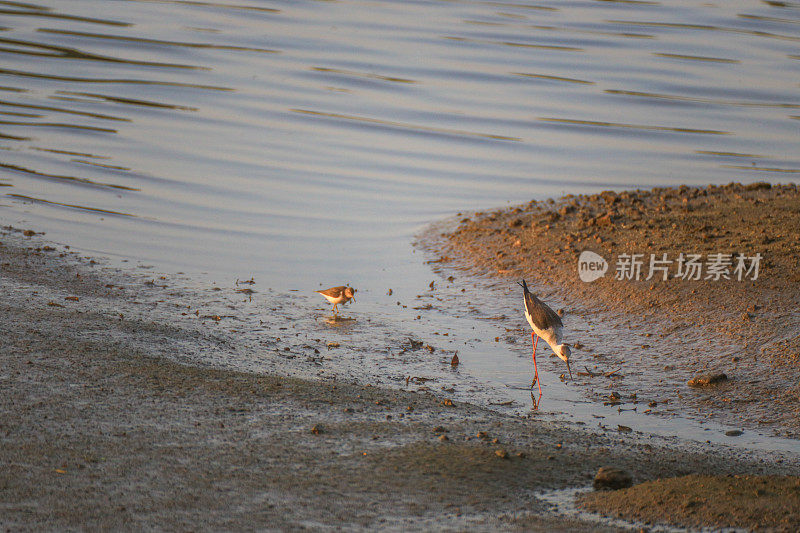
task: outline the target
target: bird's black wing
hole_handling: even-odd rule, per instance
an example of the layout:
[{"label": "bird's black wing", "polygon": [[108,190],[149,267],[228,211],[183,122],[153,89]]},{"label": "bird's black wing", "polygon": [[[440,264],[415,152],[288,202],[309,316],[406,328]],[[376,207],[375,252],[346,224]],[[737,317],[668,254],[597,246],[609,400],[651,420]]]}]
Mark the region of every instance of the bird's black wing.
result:
[{"label": "bird's black wing", "polygon": [[536,327],[542,330],[558,327],[564,327],[561,319],[552,309],[529,292],[524,295],[526,310]]}]

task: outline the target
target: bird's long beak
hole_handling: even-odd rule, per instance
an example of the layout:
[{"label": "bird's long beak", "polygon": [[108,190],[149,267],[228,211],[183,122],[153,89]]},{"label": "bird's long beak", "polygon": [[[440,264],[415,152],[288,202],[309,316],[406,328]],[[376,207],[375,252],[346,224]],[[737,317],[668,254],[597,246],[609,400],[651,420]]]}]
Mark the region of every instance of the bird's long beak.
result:
[{"label": "bird's long beak", "polygon": [[567,366],[571,381],[573,378],[571,372],[570,365],[568,360],[565,361]]}]

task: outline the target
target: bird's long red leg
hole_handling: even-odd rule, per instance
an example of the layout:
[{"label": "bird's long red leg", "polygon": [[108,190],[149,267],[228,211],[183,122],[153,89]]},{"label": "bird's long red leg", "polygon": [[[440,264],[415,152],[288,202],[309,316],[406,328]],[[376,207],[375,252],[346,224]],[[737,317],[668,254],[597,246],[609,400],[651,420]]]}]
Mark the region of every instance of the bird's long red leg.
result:
[{"label": "bird's long red leg", "polygon": [[533,331],[531,334],[533,346],[533,358],[535,373],[534,379],[531,386],[535,383],[538,385],[539,391],[541,396],[541,387],[540,382],[538,376],[538,368],[536,362],[536,349],[538,342],[538,335],[537,337]]}]

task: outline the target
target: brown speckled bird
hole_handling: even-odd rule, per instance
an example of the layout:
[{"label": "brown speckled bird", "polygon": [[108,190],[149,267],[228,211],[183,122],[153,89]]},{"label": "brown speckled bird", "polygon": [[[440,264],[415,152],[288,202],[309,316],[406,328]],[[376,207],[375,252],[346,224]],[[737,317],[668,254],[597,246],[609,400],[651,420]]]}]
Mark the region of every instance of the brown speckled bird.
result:
[{"label": "brown speckled bird", "polygon": [[325,297],[329,302],[333,304],[333,313],[337,314],[337,305],[340,303],[344,304],[351,300],[355,301],[354,296],[356,289],[346,286],[338,286],[319,291],[314,291]]}]

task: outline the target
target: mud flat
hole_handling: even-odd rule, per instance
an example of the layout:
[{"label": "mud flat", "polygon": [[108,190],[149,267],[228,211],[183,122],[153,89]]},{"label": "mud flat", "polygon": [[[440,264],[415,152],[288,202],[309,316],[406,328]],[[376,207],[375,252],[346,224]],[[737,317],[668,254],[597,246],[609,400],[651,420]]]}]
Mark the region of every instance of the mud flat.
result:
[{"label": "mud flat", "polygon": [[[583,368],[587,394],[601,401],[644,403],[655,417],[667,404],[700,419],[711,419],[746,430],[763,431],[796,439],[800,437],[800,266],[800,193],[796,185],[734,184],[723,186],[664,188],[574,196],[491,211],[459,215],[457,220],[436,227],[422,238],[421,245],[437,256],[442,268],[459,269],[478,277],[518,279],[525,276],[549,302],[562,305],[568,326],[570,315],[590,316],[595,324],[590,335],[573,339],[573,368]],[[733,485],[749,487],[748,497],[774,491],[788,495],[797,489],[796,480],[744,477],[729,479],[691,477],[635,487],[623,493],[593,495],[582,500],[592,509],[633,519],[659,520],[694,527],[705,525],[724,527],[730,520],[746,528],[797,529],[797,518],[766,521],[767,508],[755,511],[746,506],[730,506]],[[593,252],[608,264],[606,274],[588,283],[579,276],[579,259],[584,251]],[[701,274],[685,276],[687,264],[680,256],[698,255]],[[639,253],[640,272],[631,269],[633,255]],[[614,384],[608,384],[603,372],[613,369]],[[794,516],[800,506],[792,499]],[[732,516],[725,508],[742,511]],[[743,270],[737,270],[741,254]]]},{"label": "mud flat", "polygon": [[[696,476],[775,476],[783,482],[778,489],[754,493],[753,505],[787,522],[798,507],[777,509],[775,502],[792,502],[800,466],[796,456],[735,451],[725,447],[616,434],[595,434],[576,426],[502,414],[472,405],[444,400],[429,393],[409,392],[334,380],[308,380],[281,374],[252,374],[180,363],[195,351],[216,351],[222,360],[236,348],[236,336],[163,319],[160,307],[174,305],[169,280],[144,281],[137,273],[100,269],[87,259],[39,241],[29,232],[6,228],[0,232],[0,288],[3,319],[0,323],[0,466],[0,528],[12,530],[112,529],[116,530],[349,529],[591,530],[614,531],[617,527],[587,518],[565,518],[540,496],[541,492],[589,486],[599,467],[611,465],[628,471],[636,482]],[[636,515],[645,523],[667,518]],[[688,495],[694,490],[689,482],[681,485]],[[730,526],[752,524],[732,518]]]},{"label": "mud flat", "polygon": [[[800,530],[800,478],[781,476],[754,476],[748,475],[706,476],[692,475],[646,482],[631,488],[614,491],[598,491],[587,494],[580,498],[581,505],[591,510],[639,521],[653,521],[677,525],[688,528],[712,527],[722,529],[734,524],[741,528],[753,531],[776,531],[791,532]],[[766,494],[780,495],[776,498],[763,498]]]},{"label": "mud flat", "polygon": [[[660,403],[689,407],[699,417],[714,417],[729,425],[765,430],[793,438],[800,437],[800,276],[800,193],[795,185],[772,186],[760,183],[745,185],[733,184],[724,187],[658,189],[568,197],[461,217],[455,225],[429,238],[427,247],[440,255],[443,263],[478,275],[530,280],[551,304],[561,302],[567,315],[578,313],[595,318],[595,331],[580,338],[572,337],[574,368],[584,368],[589,373],[620,368],[615,386],[622,398],[649,393]],[[606,275],[592,282],[580,281],[577,259],[588,249],[608,262]],[[702,262],[699,280],[676,277],[680,255],[697,254]],[[618,270],[622,254],[640,254],[640,277],[627,280],[629,269]],[[728,378],[707,387],[687,388],[688,381],[711,374]],[[708,264],[719,253],[730,262],[718,280]],[[760,254],[758,275],[751,268],[755,254]],[[737,273],[738,254],[743,254],[745,270]],[[651,253],[658,268],[649,281]]]}]

